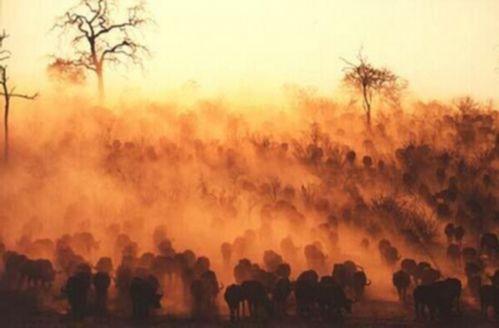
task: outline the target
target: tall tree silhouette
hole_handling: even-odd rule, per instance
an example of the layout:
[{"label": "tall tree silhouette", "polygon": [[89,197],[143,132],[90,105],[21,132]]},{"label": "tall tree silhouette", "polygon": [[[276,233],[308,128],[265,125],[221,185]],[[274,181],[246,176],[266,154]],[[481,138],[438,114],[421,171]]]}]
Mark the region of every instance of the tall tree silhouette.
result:
[{"label": "tall tree silhouette", "polygon": [[348,86],[352,88],[361,94],[363,103],[363,107],[366,115],[366,122],[369,129],[371,126],[371,114],[373,97],[376,95],[393,102],[398,103],[401,91],[406,88],[407,83],[387,68],[377,68],[372,66],[363,55],[359,52],[357,63],[353,63],[342,58],[346,65],[343,70],[345,74],[342,81]]},{"label": "tall tree silhouette", "polygon": [[[128,62],[141,65],[144,55],[148,54],[148,49],[139,41],[141,36],[137,34],[142,27],[150,21],[146,14],[145,6],[143,1],[135,1],[134,5],[124,9],[120,9],[117,1],[109,0],[81,0],[79,4],[65,12],[62,16],[58,18],[53,28],[61,31],[65,37],[69,37],[72,54],[68,59],[62,61],[68,65],[80,67],[95,73],[98,81],[98,92],[100,100],[104,100],[104,71],[107,63],[116,65]],[[123,10],[127,11],[125,15],[120,15]],[[56,60],[61,59],[56,56]]]},{"label": "tall tree silhouette", "polygon": [[0,36],[0,96],[3,96],[4,102],[4,160],[7,161],[9,156],[9,121],[8,123],[11,101],[12,99],[17,98],[25,99],[30,100],[34,100],[37,96],[37,94],[31,95],[22,94],[15,91],[15,87],[9,88],[9,80],[7,72],[7,66],[4,62],[10,58],[10,51],[3,49],[3,43],[8,36],[4,31]]}]

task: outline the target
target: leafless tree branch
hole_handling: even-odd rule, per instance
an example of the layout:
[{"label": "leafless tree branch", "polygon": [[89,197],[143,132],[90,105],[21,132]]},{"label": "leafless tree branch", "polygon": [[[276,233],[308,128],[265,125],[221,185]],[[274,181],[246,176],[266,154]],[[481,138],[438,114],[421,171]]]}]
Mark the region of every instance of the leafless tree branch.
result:
[{"label": "leafless tree branch", "polygon": [[[9,116],[11,99],[16,98],[28,100],[33,100],[38,97],[38,93],[31,95],[26,94],[16,93],[14,88],[9,89],[8,84],[9,80],[7,74],[7,65],[3,64],[0,64],[0,96],[2,96],[4,101],[4,111],[3,115],[4,119],[3,121],[4,131],[4,160],[8,161],[9,149]],[[0,60],[4,60],[10,58],[10,53],[6,50],[2,49],[3,45],[3,41],[9,36],[3,31],[0,35]]]},{"label": "leafless tree branch", "polygon": [[363,106],[366,113],[366,120],[369,128],[371,119],[371,106],[374,95],[378,95],[391,102],[398,104],[401,93],[406,87],[407,83],[392,72],[386,68],[376,68],[370,64],[360,50],[357,58],[358,62],[354,63],[343,58],[339,58],[347,65],[343,69],[344,75],[343,80],[344,84],[352,88],[361,93],[363,100]]},{"label": "leafless tree branch", "polygon": [[133,36],[133,32],[137,31],[144,25],[151,21],[146,12],[144,2],[140,0],[134,5],[126,9],[127,16],[122,20],[117,19],[118,7],[113,0],[81,0],[77,6],[70,9],[55,22],[53,29],[60,30],[67,34],[72,35],[71,42],[74,49],[73,58],[64,60],[75,66],[84,68],[94,72],[97,76],[99,84],[99,94],[103,96],[103,75],[106,62],[116,64],[124,64],[126,60],[141,66],[143,56],[149,54],[147,47],[140,42],[138,38]]}]

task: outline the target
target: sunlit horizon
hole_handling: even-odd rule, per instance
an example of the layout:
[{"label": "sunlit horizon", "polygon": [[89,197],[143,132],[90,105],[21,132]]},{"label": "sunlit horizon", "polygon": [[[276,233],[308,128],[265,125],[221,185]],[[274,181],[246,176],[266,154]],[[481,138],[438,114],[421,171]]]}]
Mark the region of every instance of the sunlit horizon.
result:
[{"label": "sunlit horizon", "polygon": [[[246,97],[271,96],[282,92],[284,85],[294,85],[315,88],[323,95],[332,96],[341,91],[342,57],[353,59],[361,48],[366,56],[376,65],[388,67],[409,82],[409,95],[423,99],[442,98],[450,100],[467,94],[481,99],[497,99],[496,92],[499,88],[499,6],[498,1],[371,1],[286,1],[282,0],[245,2],[224,0],[205,2],[189,0],[176,2],[148,1],[149,11],[156,22],[143,34],[152,56],[144,61],[144,70],[134,66],[127,69],[107,70],[107,88],[119,95],[133,90],[138,94],[157,98],[181,88],[192,88],[205,95],[222,95],[227,94]],[[56,32],[49,32],[55,18],[75,2],[68,0],[1,0],[0,29],[6,29],[11,36],[5,44],[13,53],[9,65],[13,81],[19,86],[48,91],[45,70],[51,54],[60,51]]]}]

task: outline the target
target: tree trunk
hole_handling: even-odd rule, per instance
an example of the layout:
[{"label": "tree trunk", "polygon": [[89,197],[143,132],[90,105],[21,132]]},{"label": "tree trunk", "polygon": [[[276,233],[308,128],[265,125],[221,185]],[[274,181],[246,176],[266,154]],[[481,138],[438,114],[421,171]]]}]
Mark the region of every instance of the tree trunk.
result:
[{"label": "tree trunk", "polygon": [[366,87],[363,87],[363,91],[364,107],[366,114],[366,122],[368,130],[372,129],[371,128],[371,105],[368,98],[367,91]]},{"label": "tree trunk", "polygon": [[6,71],[5,67],[0,67],[1,71],[0,82],[0,86],[1,86],[4,98],[4,159],[7,163],[9,152],[9,140],[8,121],[10,106],[10,96],[7,85],[7,80]]},{"label": "tree trunk", "polygon": [[102,105],[105,99],[104,82],[103,72],[102,68],[101,68],[97,70],[98,87],[98,91],[99,101]]},{"label": "tree trunk", "polygon": [[6,92],[4,98],[5,99],[4,114],[4,159],[7,163],[8,160],[9,152],[9,132],[8,121],[10,105],[10,98],[9,96]]}]

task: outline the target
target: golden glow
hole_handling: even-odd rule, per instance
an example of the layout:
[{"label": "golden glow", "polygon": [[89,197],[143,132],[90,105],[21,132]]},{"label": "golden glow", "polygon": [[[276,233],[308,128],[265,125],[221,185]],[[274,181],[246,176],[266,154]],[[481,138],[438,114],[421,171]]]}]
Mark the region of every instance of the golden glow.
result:
[{"label": "golden glow", "polygon": [[[399,1],[395,0],[364,1],[316,0],[215,0],[211,1],[185,0],[169,1],[156,0],[147,2],[157,24],[146,32],[146,38],[154,56],[147,62],[143,73],[136,69],[115,71],[108,75],[118,92],[131,89],[157,95],[184,85],[189,81],[196,81],[203,91],[243,94],[249,97],[255,93],[270,93],[281,90],[284,84],[311,85],[329,94],[339,85],[342,63],[338,57],[354,58],[360,46],[374,63],[388,66],[410,82],[411,90],[421,97],[453,97],[464,94],[485,98],[494,97],[499,85],[498,61],[499,55],[499,2],[495,0],[466,1],[440,0]],[[57,50],[56,33],[48,33],[55,17],[73,4],[75,0],[3,0],[0,25],[12,34],[7,46],[14,52],[11,68],[19,84],[39,84],[44,78],[47,55]]]}]

